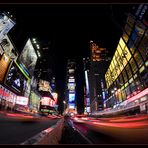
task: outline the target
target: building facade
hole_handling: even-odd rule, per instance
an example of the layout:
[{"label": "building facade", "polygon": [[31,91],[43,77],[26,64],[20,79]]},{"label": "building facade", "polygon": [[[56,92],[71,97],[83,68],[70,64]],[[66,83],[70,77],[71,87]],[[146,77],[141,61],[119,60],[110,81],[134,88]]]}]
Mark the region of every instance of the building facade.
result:
[{"label": "building facade", "polygon": [[[107,56],[107,52],[106,48],[100,48],[97,44],[92,41],[90,41],[90,53],[91,57],[89,60],[89,67],[88,65],[86,69],[85,67],[85,80],[87,85],[87,82],[89,86],[89,90],[88,91],[88,86],[86,90],[87,94],[87,101],[90,107],[90,111],[88,112],[94,112],[103,110],[103,103],[107,96],[106,95],[105,77],[104,76],[107,69],[108,63],[109,58]],[[85,62],[83,63],[88,63],[88,60],[84,60]],[[88,83],[87,81],[88,78]]]},{"label": "building facade", "polygon": [[[148,10],[148,6],[143,4],[141,6],[140,4],[136,13],[130,14],[128,14],[127,21],[125,26],[123,30],[123,35],[121,36],[115,52],[109,67],[105,75],[105,77],[107,88],[109,93],[109,97],[106,101],[105,104],[106,108],[114,108],[118,106],[130,106],[140,106],[139,103],[140,104],[147,100],[148,88],[147,90],[148,84],[148,32],[147,27],[148,29]],[[146,109],[147,104],[143,104],[145,107],[140,107],[142,108]]]}]

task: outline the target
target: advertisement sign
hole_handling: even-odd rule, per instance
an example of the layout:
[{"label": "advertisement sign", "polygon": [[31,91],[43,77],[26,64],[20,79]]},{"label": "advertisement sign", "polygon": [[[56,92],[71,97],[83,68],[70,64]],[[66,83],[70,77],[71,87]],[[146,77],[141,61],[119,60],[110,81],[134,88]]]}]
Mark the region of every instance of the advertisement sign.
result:
[{"label": "advertisement sign", "polygon": [[15,24],[13,20],[5,14],[3,13],[1,13],[0,16],[0,42],[3,38],[10,30]]},{"label": "advertisement sign", "polygon": [[6,86],[7,85],[14,90],[23,94],[26,88],[27,79],[26,78],[14,62],[13,62],[10,68],[8,73],[7,74],[5,81]]},{"label": "advertisement sign", "polygon": [[54,99],[54,104],[57,104],[58,96],[58,94],[54,92],[55,93],[51,93]]},{"label": "advertisement sign", "polygon": [[75,83],[68,83],[68,88],[70,91],[74,91],[75,89]]},{"label": "advertisement sign", "polygon": [[19,60],[25,65],[28,70],[30,74],[30,75],[34,75],[33,74],[37,60],[37,56],[34,48],[32,44],[30,39],[29,38],[23,50],[20,55]]},{"label": "advertisement sign", "polygon": [[71,74],[74,73],[74,69],[69,69],[69,73]]},{"label": "advertisement sign", "polygon": [[75,109],[75,104],[74,103],[70,103],[69,105],[69,109]]},{"label": "advertisement sign", "polygon": [[44,91],[51,92],[51,88],[49,82],[41,79],[39,81],[38,87],[39,86],[38,90],[40,91]]},{"label": "advertisement sign", "polygon": [[48,97],[43,97],[41,100],[41,105],[45,105],[49,106],[50,102],[50,98]]},{"label": "advertisement sign", "polygon": [[16,104],[22,105],[26,105],[24,106],[28,105],[28,98],[23,96],[17,96],[16,100]]},{"label": "advertisement sign", "polygon": [[7,55],[3,54],[2,58],[0,60],[0,81],[3,81],[4,77],[9,65],[10,61],[10,59]]},{"label": "advertisement sign", "polygon": [[69,102],[73,102],[75,99],[75,94],[74,93],[70,93],[69,96]]},{"label": "advertisement sign", "polygon": [[15,50],[13,45],[8,36],[7,34],[6,36],[3,36],[5,37],[1,40],[0,44],[1,48],[0,46],[1,50],[0,48],[1,52],[3,50],[4,53],[12,59],[13,59],[13,60],[17,58],[18,54]]},{"label": "advertisement sign", "polygon": [[75,82],[75,79],[69,79],[68,82]]},{"label": "advertisement sign", "polygon": [[40,98],[37,94],[32,91],[31,90],[30,97],[30,108],[33,108],[38,110],[40,103]]}]

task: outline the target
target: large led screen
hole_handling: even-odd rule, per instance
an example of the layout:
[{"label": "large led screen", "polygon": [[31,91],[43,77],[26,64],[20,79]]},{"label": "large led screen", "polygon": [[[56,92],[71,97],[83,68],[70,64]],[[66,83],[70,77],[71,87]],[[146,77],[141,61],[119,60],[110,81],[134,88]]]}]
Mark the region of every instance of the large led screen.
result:
[{"label": "large led screen", "polygon": [[17,96],[16,100],[16,104],[22,105],[26,105],[24,106],[28,105],[28,98],[23,96]]},{"label": "large led screen", "polygon": [[70,93],[69,96],[69,102],[71,102],[75,101],[75,94],[74,93]]},{"label": "large led screen", "polygon": [[70,103],[69,105],[69,109],[75,109],[75,104],[74,103]]},{"label": "large led screen", "polygon": [[33,74],[37,60],[37,56],[34,48],[32,44],[30,39],[29,38],[23,50],[20,55],[19,60],[25,65],[28,70],[30,74],[30,75],[34,75]]},{"label": "large led screen", "polygon": [[14,90],[21,93],[22,95],[24,92],[24,91],[26,88],[27,79],[20,70],[14,62],[13,62],[10,68],[8,73],[7,74],[5,81],[5,84],[12,88]]},{"label": "large led screen", "polygon": [[5,14],[4,13],[0,13],[0,42],[3,38],[10,30],[15,24],[13,20]]}]

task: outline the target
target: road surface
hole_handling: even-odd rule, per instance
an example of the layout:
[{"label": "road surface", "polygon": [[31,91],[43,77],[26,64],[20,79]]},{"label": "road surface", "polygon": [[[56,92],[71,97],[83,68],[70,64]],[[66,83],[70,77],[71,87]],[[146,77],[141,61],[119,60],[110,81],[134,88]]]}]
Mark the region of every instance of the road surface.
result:
[{"label": "road surface", "polygon": [[44,118],[33,117],[29,115],[24,115],[13,113],[7,113],[7,116],[6,114],[4,115],[0,114],[0,144],[19,144],[34,136],[43,130],[44,130],[50,127],[55,124],[56,124],[59,119],[54,119],[48,118],[42,117]]}]

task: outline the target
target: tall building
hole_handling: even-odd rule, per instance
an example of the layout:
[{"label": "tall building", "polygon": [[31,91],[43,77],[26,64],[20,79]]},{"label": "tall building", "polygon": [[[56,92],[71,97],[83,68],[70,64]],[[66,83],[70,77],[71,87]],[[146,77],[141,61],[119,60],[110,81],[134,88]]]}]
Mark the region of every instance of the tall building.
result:
[{"label": "tall building", "polygon": [[65,94],[67,107],[65,108],[67,108],[67,112],[70,113],[76,113],[77,108],[76,107],[76,102],[75,98],[76,94],[76,87],[75,76],[76,76],[75,74],[76,70],[75,72],[76,68],[76,64],[75,60],[71,59],[69,59],[67,64],[67,68],[66,81],[66,89]]},{"label": "tall building", "polygon": [[107,56],[107,52],[106,48],[100,48],[97,44],[92,41],[90,41],[90,54],[91,56],[89,60],[88,58],[83,60],[85,64],[84,64],[86,87],[86,100],[87,106],[89,111],[87,112],[92,112],[99,111],[103,110],[103,102],[106,98],[106,93],[105,78],[104,76],[107,69],[108,63],[109,58]]},{"label": "tall building", "polygon": [[139,110],[144,111],[148,110],[148,75],[148,32],[147,27],[148,29],[148,5],[146,4],[140,4],[136,12],[131,14],[128,14],[127,21],[123,31],[123,35],[121,36],[115,52],[109,67],[105,75],[105,78],[107,87],[109,94],[109,98],[106,100],[105,105],[107,108],[112,107],[110,108],[114,108],[118,106],[126,108],[127,107],[132,107],[136,109],[134,110],[141,111]]}]

